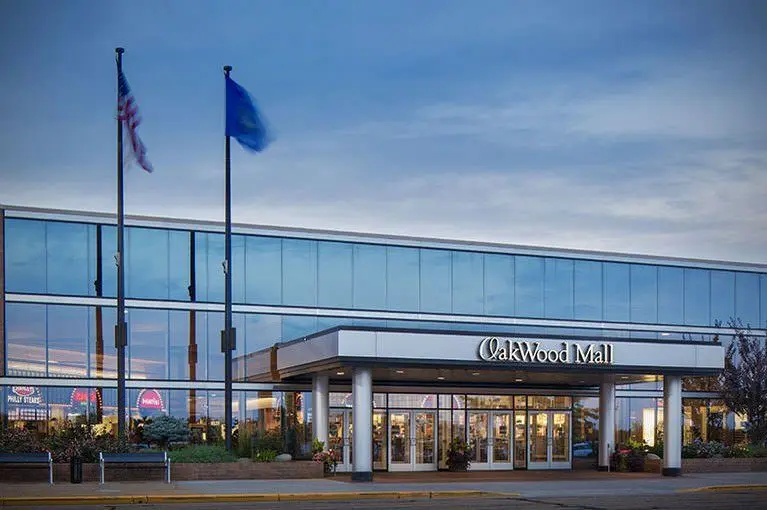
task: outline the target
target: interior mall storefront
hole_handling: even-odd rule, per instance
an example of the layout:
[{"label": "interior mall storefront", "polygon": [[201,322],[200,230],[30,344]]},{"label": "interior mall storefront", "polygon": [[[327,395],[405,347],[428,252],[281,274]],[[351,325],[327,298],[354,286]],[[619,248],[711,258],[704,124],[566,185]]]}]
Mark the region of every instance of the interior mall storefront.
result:
[{"label": "interior mall storefront", "polygon": [[[676,475],[680,473],[682,434],[682,376],[716,375],[724,366],[723,345],[706,342],[661,342],[633,341],[595,342],[567,339],[482,336],[463,332],[432,332],[367,328],[339,327],[289,342],[249,355],[249,380],[311,381],[315,437],[339,451],[341,470],[351,471],[354,480],[370,480],[374,470],[405,471],[431,471],[445,468],[448,445],[453,438],[465,438],[473,448],[472,470],[571,469],[576,448],[573,442],[573,397],[599,386],[599,415],[598,466],[607,471],[610,453],[616,446],[616,385],[637,383],[663,375],[663,400],[664,474]],[[658,409],[642,416],[655,437]],[[332,393],[332,385],[350,384],[351,393]]]}]

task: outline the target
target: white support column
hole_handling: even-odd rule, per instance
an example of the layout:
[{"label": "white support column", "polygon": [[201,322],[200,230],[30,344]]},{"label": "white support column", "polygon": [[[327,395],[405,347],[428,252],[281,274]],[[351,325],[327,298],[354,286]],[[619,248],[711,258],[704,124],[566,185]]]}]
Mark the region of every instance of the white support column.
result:
[{"label": "white support column", "polygon": [[609,471],[611,453],[615,450],[615,386],[614,382],[602,382],[600,386],[599,421],[599,458],[598,469],[601,471]]},{"label": "white support column", "polygon": [[663,467],[662,474],[665,476],[681,476],[681,453],[682,439],[681,434],[682,426],[681,422],[682,412],[682,384],[680,376],[672,376],[664,375],[664,404],[663,427],[664,444]]},{"label": "white support column", "polygon": [[353,397],[353,438],[352,481],[372,481],[372,402],[373,398],[372,387],[372,368],[354,368],[352,385]]},{"label": "white support column", "polygon": [[313,417],[314,437],[324,443],[325,449],[329,449],[328,440],[329,412],[329,377],[325,375],[315,375],[313,378],[312,396],[313,410]]}]

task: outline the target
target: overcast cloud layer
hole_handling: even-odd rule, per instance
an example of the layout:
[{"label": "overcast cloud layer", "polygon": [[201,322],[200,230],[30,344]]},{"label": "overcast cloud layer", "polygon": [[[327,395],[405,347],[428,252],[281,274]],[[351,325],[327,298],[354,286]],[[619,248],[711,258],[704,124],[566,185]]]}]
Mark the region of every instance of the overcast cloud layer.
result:
[{"label": "overcast cloud layer", "polygon": [[223,64],[234,65],[233,77],[253,93],[277,133],[277,142],[265,153],[253,156],[233,146],[234,220],[240,222],[335,229],[767,263],[767,4],[758,0],[613,2],[557,1],[219,2],[32,2],[0,3],[0,203],[111,212],[115,207],[114,46],[126,46],[125,69],[144,118],[140,131],[156,171],[151,176],[131,167],[126,176],[127,213],[217,220],[223,218]]}]

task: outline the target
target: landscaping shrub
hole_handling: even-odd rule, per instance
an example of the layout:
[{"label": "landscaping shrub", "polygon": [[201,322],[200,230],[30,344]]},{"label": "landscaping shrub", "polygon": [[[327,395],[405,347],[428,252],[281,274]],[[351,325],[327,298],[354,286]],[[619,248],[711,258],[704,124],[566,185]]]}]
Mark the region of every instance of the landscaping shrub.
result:
[{"label": "landscaping shrub", "polygon": [[619,445],[616,451],[611,456],[611,465],[613,470],[617,471],[644,472],[644,466],[649,448],[644,441],[640,442],[630,440],[628,443]]},{"label": "landscaping shrub", "polygon": [[276,450],[268,449],[258,450],[253,454],[253,460],[257,462],[274,462],[278,454]]},{"label": "landscaping shrub", "polygon": [[190,445],[180,449],[168,451],[172,463],[214,463],[233,462],[237,460],[237,456],[228,451],[223,447],[215,445]]},{"label": "landscaping shrub", "polygon": [[285,447],[283,438],[279,432],[267,432],[265,433],[257,434],[252,437],[252,447],[254,451],[274,450],[280,453],[285,452]]},{"label": "landscaping shrub", "polygon": [[471,445],[467,442],[458,437],[452,439],[448,449],[446,463],[450,471],[467,471],[470,465],[471,459],[473,455],[473,451]]},{"label": "landscaping shrub", "polygon": [[189,430],[187,421],[183,419],[163,415],[152,419],[150,423],[149,419],[144,425],[142,434],[148,443],[157,443],[162,449],[167,448],[168,444],[172,442],[183,442],[188,441],[189,435]]},{"label": "landscaping shrub", "polygon": [[7,453],[20,453],[39,452],[44,450],[35,434],[31,431],[14,427],[10,427],[6,429],[0,427],[0,451]]}]

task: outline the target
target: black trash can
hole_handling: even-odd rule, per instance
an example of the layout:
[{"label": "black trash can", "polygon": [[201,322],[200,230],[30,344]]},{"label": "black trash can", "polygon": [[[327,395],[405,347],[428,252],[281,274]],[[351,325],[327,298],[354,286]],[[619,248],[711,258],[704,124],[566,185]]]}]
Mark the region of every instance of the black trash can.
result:
[{"label": "black trash can", "polygon": [[82,483],[82,458],[79,456],[72,456],[70,460],[70,483]]}]

